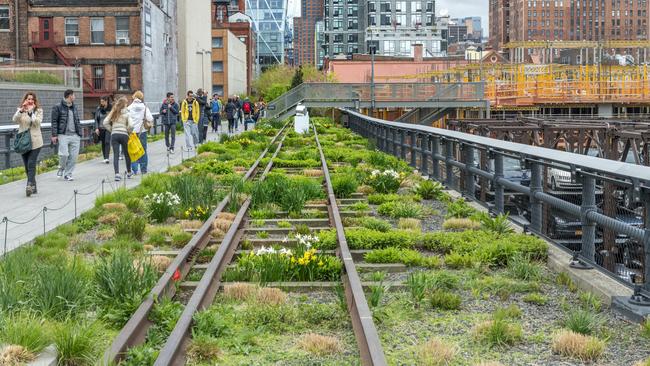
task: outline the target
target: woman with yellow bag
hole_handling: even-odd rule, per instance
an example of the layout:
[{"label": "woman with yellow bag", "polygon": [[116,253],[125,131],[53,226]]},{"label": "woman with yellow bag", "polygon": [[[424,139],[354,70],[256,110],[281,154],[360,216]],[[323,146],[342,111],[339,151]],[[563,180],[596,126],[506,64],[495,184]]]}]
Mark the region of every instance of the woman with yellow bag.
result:
[{"label": "woman with yellow bag", "polygon": [[130,135],[139,143],[138,137],[132,133],[133,127],[133,121],[127,108],[128,102],[127,97],[120,97],[115,104],[113,108],[103,122],[103,124],[107,131],[111,133],[111,143],[113,151],[113,163],[115,174],[115,181],[121,181],[121,176],[119,173],[119,155],[120,147],[124,154],[128,179],[133,175],[131,168],[131,159],[130,152],[131,148],[129,145]]}]

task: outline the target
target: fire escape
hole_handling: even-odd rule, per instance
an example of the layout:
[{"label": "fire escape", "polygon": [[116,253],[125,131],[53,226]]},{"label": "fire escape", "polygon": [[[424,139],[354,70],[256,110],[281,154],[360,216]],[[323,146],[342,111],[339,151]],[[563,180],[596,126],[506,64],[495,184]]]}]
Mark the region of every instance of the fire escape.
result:
[{"label": "fire escape", "polygon": [[[50,50],[66,67],[80,67],[79,63],[72,60],[66,55],[64,51],[54,40],[57,34],[56,32],[50,32],[50,35],[47,40],[40,36],[40,32],[34,31],[32,34],[30,45],[36,57],[38,54],[38,50]],[[91,97],[100,97],[112,94],[109,91],[97,89],[89,79],[91,78],[82,77],[84,89],[84,96]]]}]

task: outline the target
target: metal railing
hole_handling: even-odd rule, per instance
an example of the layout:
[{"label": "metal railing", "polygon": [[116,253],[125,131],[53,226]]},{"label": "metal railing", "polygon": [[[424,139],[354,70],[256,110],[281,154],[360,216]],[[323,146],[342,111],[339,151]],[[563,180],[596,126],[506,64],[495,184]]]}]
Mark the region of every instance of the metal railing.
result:
[{"label": "metal railing", "polygon": [[[401,103],[420,103],[446,101],[461,102],[480,102],[484,100],[485,89],[483,82],[469,83],[374,83],[374,103],[391,103],[397,106]],[[268,117],[274,118],[279,116],[299,103],[308,102],[347,103],[351,107],[357,105],[369,105],[373,99],[371,83],[305,83],[289,91],[270,103],[268,107]]]},{"label": "metal railing", "polygon": [[[6,169],[11,167],[11,161],[19,161],[19,155],[13,151],[13,141],[18,131],[18,125],[5,125],[0,127],[0,155],[2,163],[0,166],[2,166]],[[80,122],[82,129],[82,146],[87,146],[93,143],[93,132],[95,129],[95,120],[81,120]],[[150,131],[153,136],[164,131],[163,125],[160,119],[159,113],[153,113],[154,125]],[[41,128],[46,146],[51,148],[52,152],[54,151],[54,145],[50,144],[49,146],[47,143],[51,134],[51,123],[42,123]]]},{"label": "metal railing", "polygon": [[650,168],[595,157],[505,141],[453,131],[424,126],[384,121],[348,110],[342,110],[344,120],[353,131],[374,141],[378,149],[406,160],[410,165],[444,184],[485,205],[495,214],[509,213],[512,219],[528,230],[548,239],[573,253],[572,266],[587,268],[596,267],[612,277],[628,285],[635,284],[635,298],[650,302],[650,216]]}]

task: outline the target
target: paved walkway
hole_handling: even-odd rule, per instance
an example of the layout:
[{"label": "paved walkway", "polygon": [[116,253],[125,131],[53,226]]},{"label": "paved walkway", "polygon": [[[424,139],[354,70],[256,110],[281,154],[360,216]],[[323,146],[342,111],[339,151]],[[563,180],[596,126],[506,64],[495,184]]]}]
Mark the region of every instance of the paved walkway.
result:
[{"label": "paved walkway", "polygon": [[[0,227],[0,254],[5,253],[5,236],[6,238],[6,251],[10,251],[24,244],[32,241],[35,237],[75,218],[75,200],[77,216],[94,206],[95,198],[102,195],[102,185],[105,194],[123,186],[130,188],[138,186],[143,176],[139,175],[125,181],[115,183],[111,151],[110,164],[105,164],[102,157],[78,164],[74,170],[74,182],[68,182],[56,177],[56,171],[47,172],[37,176],[38,194],[28,198],[25,195],[26,180],[17,181],[0,186],[0,220],[5,217],[9,218],[9,223],[2,223]],[[181,152],[181,148],[186,143],[182,134],[176,137],[176,154],[167,155],[164,139],[148,144],[149,163],[148,168],[149,172],[164,172],[171,166],[178,165],[185,159],[194,156],[194,153]],[[208,140],[218,140],[218,134],[208,133]],[[120,163],[121,173],[125,167],[122,159]],[[75,190],[78,192],[75,199]]]}]

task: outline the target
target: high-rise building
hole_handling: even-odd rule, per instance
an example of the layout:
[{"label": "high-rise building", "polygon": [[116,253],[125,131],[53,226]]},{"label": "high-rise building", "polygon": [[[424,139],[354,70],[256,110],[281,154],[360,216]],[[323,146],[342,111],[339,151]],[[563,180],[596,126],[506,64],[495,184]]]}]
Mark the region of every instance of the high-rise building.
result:
[{"label": "high-rise building", "polygon": [[513,41],[539,41],[568,40],[572,41],[629,40],[646,40],[650,32],[648,17],[650,12],[650,2],[646,0],[592,0],[588,2],[577,0],[490,0],[490,43],[493,48],[501,50],[506,42]]},{"label": "high-rise building", "polygon": [[284,64],[285,48],[285,42],[287,6],[287,0],[246,0],[246,14],[250,16],[253,23],[253,29],[256,39],[256,57],[258,64],[262,71],[270,66],[277,64]]},{"label": "high-rise building", "polygon": [[318,55],[319,51],[316,48],[316,34],[315,30],[317,22],[323,20],[324,6],[324,0],[301,0],[301,16],[298,18],[294,18],[294,52],[296,65],[308,64],[315,65],[318,63]]},{"label": "high-rise building", "polygon": [[375,46],[377,54],[401,56],[412,56],[414,44],[423,44],[425,56],[445,56],[447,46],[447,30],[446,25],[437,23],[435,15],[435,0],[371,0],[367,1],[353,0],[327,0],[325,10],[325,40],[328,55],[333,58],[342,55],[349,57],[354,53],[368,53],[370,43]]}]

